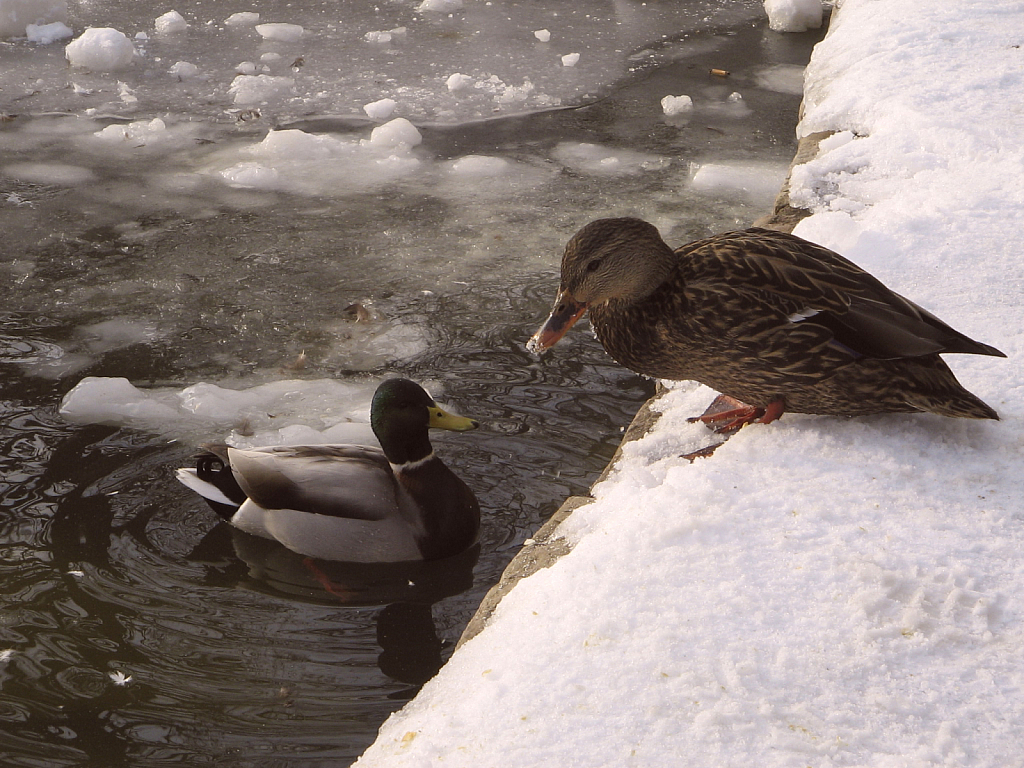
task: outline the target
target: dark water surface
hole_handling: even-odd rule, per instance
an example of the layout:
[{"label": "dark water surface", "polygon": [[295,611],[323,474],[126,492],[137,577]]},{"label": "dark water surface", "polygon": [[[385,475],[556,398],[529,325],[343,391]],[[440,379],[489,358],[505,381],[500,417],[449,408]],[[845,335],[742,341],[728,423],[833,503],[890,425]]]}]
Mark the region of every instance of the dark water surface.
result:
[{"label": "dark water surface", "polygon": [[[673,158],[670,169],[608,178],[563,171],[553,182],[473,205],[409,186],[335,199],[246,192],[237,199],[182,208],[132,198],[133,177],[153,172],[160,161],[97,168],[101,181],[85,189],[35,186],[0,178],[0,194],[16,193],[32,205],[0,207],[6,232],[0,262],[7,283],[0,312],[0,766],[346,766],[372,741],[380,723],[440,666],[484,594],[517,550],[568,495],[584,493],[613,454],[624,427],[654,386],[611,362],[588,332],[573,332],[541,363],[522,347],[550,306],[563,241],[591,217],[633,211],[674,221],[677,242],[745,224],[765,212],[767,201],[701,195],[685,189],[685,161],[715,158],[785,164],[791,156],[798,97],[758,88],[751,72],[760,65],[805,63],[816,36],[777,36],[758,23],[719,31],[708,54],[642,67],[591,108],[457,127],[424,128],[424,149],[439,159],[477,153],[538,163],[562,140],[610,144]],[[435,567],[348,570],[323,562],[314,568],[282,549],[230,530],[172,476],[195,446],[144,430],[68,424],[56,413],[62,396],[84,376],[124,376],[140,387],[214,381],[242,386],[283,377],[281,367],[304,350],[310,363],[287,377],[377,379],[388,373],[441,382],[445,401],[486,423],[474,434],[437,436],[434,446],[478,494],[485,514],[479,551]],[[353,302],[369,302],[384,321],[414,326],[426,341],[406,355],[338,345],[340,311]],[[703,114],[680,126],[661,119],[650,107],[665,93],[706,93],[742,90],[749,116]],[[96,343],[87,330],[114,317],[146,331],[124,343]],[[728,85],[708,80],[709,65],[733,71]],[[28,130],[24,122],[0,130]]]}]

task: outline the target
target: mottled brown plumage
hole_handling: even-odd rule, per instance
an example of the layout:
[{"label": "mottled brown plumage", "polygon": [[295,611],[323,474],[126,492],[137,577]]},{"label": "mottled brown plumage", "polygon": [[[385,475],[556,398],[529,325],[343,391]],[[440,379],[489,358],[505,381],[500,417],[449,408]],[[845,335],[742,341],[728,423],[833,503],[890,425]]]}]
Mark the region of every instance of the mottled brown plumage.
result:
[{"label": "mottled brown plumage", "polygon": [[671,250],[652,225],[635,218],[594,220],[568,242],[563,259],[560,292],[550,318],[531,340],[530,349],[540,352],[554,344],[586,310],[604,349],[617,361],[639,373],[657,378],[698,381],[757,409],[753,417],[776,418],[783,411],[852,416],[889,412],[928,412],[954,417],[998,419],[995,411],[961,386],[938,354],[962,353],[1006,356],[993,347],[972,340],[903,297],[839,254],[790,234],[757,228],[721,234]]}]

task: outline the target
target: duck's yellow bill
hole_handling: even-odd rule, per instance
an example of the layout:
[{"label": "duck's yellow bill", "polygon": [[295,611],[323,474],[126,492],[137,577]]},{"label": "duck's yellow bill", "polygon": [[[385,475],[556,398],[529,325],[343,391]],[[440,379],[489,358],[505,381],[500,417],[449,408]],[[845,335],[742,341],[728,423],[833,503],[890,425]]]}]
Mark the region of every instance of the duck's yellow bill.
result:
[{"label": "duck's yellow bill", "polygon": [[475,420],[447,412],[435,404],[434,406],[428,408],[430,416],[428,423],[430,427],[459,432],[468,431],[479,427],[479,422]]},{"label": "duck's yellow bill", "polygon": [[555,304],[548,318],[526,345],[528,351],[535,353],[541,353],[557,343],[587,310],[587,304],[578,302],[567,294],[567,292],[561,291],[556,298]]}]

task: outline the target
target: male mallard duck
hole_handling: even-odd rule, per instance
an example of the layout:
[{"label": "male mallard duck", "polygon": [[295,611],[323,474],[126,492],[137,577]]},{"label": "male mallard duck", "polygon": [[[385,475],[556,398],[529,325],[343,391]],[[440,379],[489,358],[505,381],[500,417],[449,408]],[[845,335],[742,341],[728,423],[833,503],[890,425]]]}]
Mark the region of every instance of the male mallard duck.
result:
[{"label": "male mallard duck", "polygon": [[720,234],[671,250],[653,225],[634,217],[591,221],[569,240],[562,260],[560,289],[550,316],[528,343],[529,350],[540,353],[555,344],[586,310],[599,340],[614,359],[638,373],[657,378],[698,381],[730,397],[732,407],[720,414],[707,413],[700,419],[724,430],[757,420],[767,423],[788,412],[853,416],[887,412],[928,412],[954,417],[998,419],[995,411],[961,386],[938,354],[963,353],[1005,356],[1001,351],[959,333],[837,253],[790,234],[758,228]]},{"label": "male mallard duck", "polygon": [[441,559],[462,552],[476,541],[480,520],[479,505],[473,493],[433,452],[427,433],[430,426],[462,432],[478,427],[478,422],[443,411],[419,385],[407,379],[387,379],[377,388],[371,404],[370,424],[383,449],[354,445],[304,445],[238,449],[223,445],[205,445],[206,451],[198,456],[197,468],[177,469],[178,479],[204,497],[217,512],[243,531],[273,539],[301,554],[320,559],[367,563]]}]

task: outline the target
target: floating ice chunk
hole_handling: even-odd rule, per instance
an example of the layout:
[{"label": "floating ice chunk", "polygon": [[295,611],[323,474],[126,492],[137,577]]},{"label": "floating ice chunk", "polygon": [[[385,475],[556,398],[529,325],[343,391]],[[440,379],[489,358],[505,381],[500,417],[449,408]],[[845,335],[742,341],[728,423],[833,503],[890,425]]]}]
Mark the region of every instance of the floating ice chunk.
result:
[{"label": "floating ice chunk", "polygon": [[162,15],[155,20],[155,27],[157,35],[168,35],[179,34],[186,31],[189,25],[178,11],[172,10]]},{"label": "floating ice chunk", "polygon": [[135,35],[135,40],[146,41],[149,39],[149,35],[144,31],[138,31]]},{"label": "floating ice chunk", "polygon": [[138,99],[133,89],[129,87],[125,82],[118,81],[118,94],[121,101],[127,105],[132,105],[137,103]]},{"label": "floating ice chunk", "polygon": [[281,54],[274,52],[265,52],[260,57],[260,61],[268,64],[279,61],[283,58]]},{"label": "floating ice chunk", "polygon": [[112,124],[93,135],[107,142],[119,142],[129,141],[136,145],[143,145],[153,136],[166,132],[166,124],[161,118],[155,118],[150,121],[139,121],[128,124]]},{"label": "floating ice chunk", "polygon": [[229,389],[208,383],[199,383],[181,390],[161,389],[141,390],[123,378],[86,377],[65,396],[59,413],[70,422],[148,428],[177,437],[184,436],[198,440],[210,440],[211,430],[236,427],[227,441],[234,445],[249,446],[294,443],[298,440],[303,443],[344,442],[348,437],[367,445],[377,445],[367,423],[369,405],[375,382],[346,383],[330,379],[276,381],[240,390]]},{"label": "floating ice chunk", "polygon": [[[144,148],[149,152],[158,151],[172,152],[194,146],[197,135],[204,129],[200,123],[186,121],[168,126],[162,118],[155,118],[151,120],[140,120],[128,124],[120,123],[111,124],[87,138],[92,142],[100,142],[106,150],[129,151],[133,154]],[[88,146],[86,151],[95,152],[95,146]]]},{"label": "floating ice chunk", "polygon": [[122,317],[118,317],[77,328],[75,333],[91,353],[100,353],[123,348],[136,344],[151,342],[159,336],[155,327],[151,324]]},{"label": "floating ice chunk", "polygon": [[253,161],[239,163],[220,172],[220,176],[228,183],[234,186],[256,189],[275,190],[281,187],[281,176],[277,170]]},{"label": "floating ice chunk", "polygon": [[269,23],[256,25],[255,29],[264,39],[282,42],[297,42],[304,35],[304,28],[300,25],[284,23]]},{"label": "floating ice chunk", "polygon": [[397,147],[403,144],[409,147],[419,145],[422,141],[422,136],[412,123],[404,118],[397,118],[373,129],[368,143],[377,147]]},{"label": "floating ice chunk", "polygon": [[40,184],[51,184],[61,186],[75,186],[95,181],[95,174],[88,168],[69,164],[57,163],[23,162],[4,165],[4,175],[28,182],[32,182]]},{"label": "floating ice chunk", "polygon": [[199,67],[192,63],[184,61],[178,61],[168,70],[168,74],[175,76],[181,79],[189,79],[198,77],[200,72]]},{"label": "floating ice chunk", "polygon": [[503,91],[495,96],[494,100],[499,103],[505,103],[522,102],[527,100],[535,87],[533,83],[526,79],[522,86],[517,86],[505,85]]},{"label": "floating ice chunk", "polygon": [[574,67],[578,62],[580,58],[580,53],[571,53],[561,57],[562,65],[565,67]]},{"label": "floating ice chunk", "polygon": [[551,34],[549,30],[545,29],[534,31],[535,38],[541,42],[549,42],[551,38]]},{"label": "floating ice chunk", "polygon": [[390,43],[392,39],[392,33],[388,31],[369,31],[364,36],[364,40],[371,43],[384,44]]},{"label": "floating ice chunk", "polygon": [[739,197],[755,201],[769,201],[775,197],[784,181],[787,169],[784,165],[748,165],[709,163],[693,166],[692,171],[692,185],[697,189],[730,197]]},{"label": "floating ice chunk", "polygon": [[727,102],[734,103],[739,103],[743,101],[742,95],[738,92],[731,92],[727,98]]},{"label": "floating ice chunk", "polygon": [[244,61],[235,66],[235,72],[244,75],[255,76],[258,71],[258,67],[254,62],[248,61]]},{"label": "floating ice chunk", "polygon": [[124,69],[131,65],[135,52],[134,46],[130,39],[117,29],[105,28],[89,28],[79,37],[66,46],[65,54],[71,66],[84,68],[100,72],[111,72]]},{"label": "floating ice chunk", "polygon": [[769,19],[770,29],[777,32],[801,32],[821,27],[823,12],[821,0],[764,0],[764,7]]},{"label": "floating ice chunk", "polygon": [[151,397],[137,388],[124,378],[110,378],[86,377],[64,396],[60,409],[60,416],[71,422],[115,425],[167,421],[176,419],[180,414],[174,407]]},{"label": "floating ice chunk", "polygon": [[804,67],[800,66],[780,64],[766,67],[756,70],[755,79],[760,87],[777,92],[798,95],[803,95]]},{"label": "floating ice chunk", "polygon": [[393,37],[403,37],[407,35],[407,27],[404,26],[391,29],[390,32]]},{"label": "floating ice chunk", "polygon": [[259,23],[260,15],[258,12],[238,12],[232,14],[223,21],[226,26],[233,27],[254,26]]},{"label": "floating ice chunk", "polygon": [[272,131],[260,142],[240,150],[232,149],[222,154],[231,161],[243,153],[251,159],[212,172],[234,185],[270,189],[280,189],[305,194],[327,195],[348,194],[380,186],[416,170],[421,161],[411,155],[411,148],[423,139],[408,120],[398,118],[373,129],[370,139],[354,141],[296,130]]},{"label": "floating ice chunk", "polygon": [[424,0],[413,9],[418,12],[449,12],[463,8],[463,0]]},{"label": "floating ice chunk", "polygon": [[234,103],[242,105],[265,103],[279,97],[289,95],[293,92],[295,84],[294,78],[282,76],[260,75],[239,75],[233,81],[228,92],[233,95]]},{"label": "floating ice chunk", "polygon": [[29,42],[45,45],[73,36],[73,30],[63,23],[58,21],[53,23],[37,25],[38,24],[27,24],[25,31]]},{"label": "floating ice chunk", "polygon": [[397,106],[397,102],[389,98],[385,98],[380,100],[364,105],[363,110],[371,119],[386,119],[391,116]]},{"label": "floating ice chunk", "polygon": [[64,22],[67,17],[67,0],[0,0],[0,38],[12,37],[25,35],[29,25],[47,25],[52,22]]},{"label": "floating ice chunk", "polygon": [[446,84],[449,91],[453,92],[467,89],[473,84],[474,78],[468,75],[458,73],[454,73],[446,80]]},{"label": "floating ice chunk", "polygon": [[670,159],[654,155],[650,155],[626,149],[614,149],[590,143],[563,142],[556,146],[553,152],[555,159],[566,166],[582,172],[606,175],[620,175],[633,174],[667,168],[671,163]]},{"label": "floating ice chunk", "polygon": [[691,97],[687,95],[674,96],[672,95],[666,95],[660,102],[665,115],[672,116],[692,111],[693,107],[693,103]]},{"label": "floating ice chunk", "polygon": [[502,175],[508,172],[511,167],[510,163],[503,158],[477,155],[467,155],[453,162],[450,167],[450,173],[455,176],[466,177],[492,177]]}]

